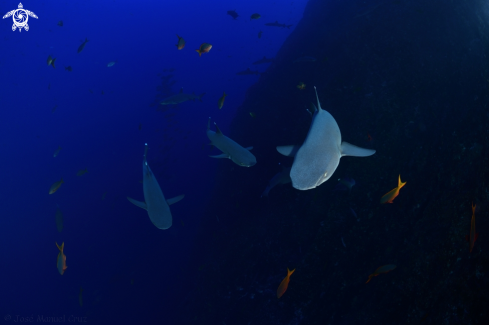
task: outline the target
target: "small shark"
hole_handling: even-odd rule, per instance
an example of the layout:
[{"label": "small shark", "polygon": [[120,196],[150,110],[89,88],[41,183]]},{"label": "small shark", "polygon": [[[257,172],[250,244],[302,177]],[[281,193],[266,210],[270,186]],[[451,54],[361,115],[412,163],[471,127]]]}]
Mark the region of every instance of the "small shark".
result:
[{"label": "small shark", "polygon": [[289,28],[294,25],[287,25],[278,23],[278,21],[276,21],[272,23],[266,23],[265,26],[277,27],[286,28],[284,27]]},{"label": "small shark", "polygon": [[277,151],[286,156],[295,156],[290,175],[293,187],[300,190],[305,190],[312,189],[320,185],[326,181],[331,177],[338,166],[342,156],[348,156],[365,157],[373,155],[376,151],[374,150],[361,148],[348,143],[341,140],[341,135],[339,127],[331,114],[321,108],[316,89],[315,87],[318,107],[313,106],[314,110],[313,119],[305,141],[302,145],[278,146]]},{"label": "small shark", "polygon": [[251,68],[247,68],[246,70],[239,72],[236,73],[236,75],[258,75],[261,73],[258,71],[253,71],[249,69]]},{"label": "small shark", "polygon": [[227,14],[229,15],[234,19],[232,20],[237,20],[235,19],[239,16],[235,10],[234,10],[227,11]]},{"label": "small shark", "polygon": [[291,182],[290,173],[291,168],[282,166],[282,171],[276,174],[270,181],[268,185],[262,194],[261,197],[266,196],[268,196],[269,191],[274,187],[277,185],[282,184],[286,184]]},{"label": "small shark", "polygon": [[189,100],[195,101],[195,99],[197,99],[202,102],[201,98],[205,95],[205,92],[198,96],[197,97],[194,93],[190,94],[187,94],[183,93],[183,88],[181,88],[180,93],[171,96],[167,98],[162,100],[160,103],[162,105],[176,105],[185,102]]},{"label": "small shark", "polygon": [[261,59],[253,63],[254,65],[261,64],[270,63],[274,61],[274,58],[267,59],[264,55],[263,59]]},{"label": "small shark", "polygon": [[166,200],[158,183],[147,162],[147,154],[148,146],[145,142],[145,149],[143,161],[143,184],[144,202],[137,201],[129,197],[126,198],[132,203],[137,206],[147,210],[150,219],[155,226],[159,229],[167,229],[171,227],[172,223],[172,217],[169,205],[177,202],[184,198],[184,195],[180,195],[176,197]]},{"label": "small shark", "polygon": [[216,158],[229,158],[235,163],[240,166],[249,167],[256,165],[256,158],[250,151],[253,147],[244,148],[231,139],[225,136],[217,126],[215,123],[216,128],[216,132],[210,130],[210,117],[209,117],[207,129],[207,135],[211,142],[211,144],[223,152],[222,154],[209,157]]}]

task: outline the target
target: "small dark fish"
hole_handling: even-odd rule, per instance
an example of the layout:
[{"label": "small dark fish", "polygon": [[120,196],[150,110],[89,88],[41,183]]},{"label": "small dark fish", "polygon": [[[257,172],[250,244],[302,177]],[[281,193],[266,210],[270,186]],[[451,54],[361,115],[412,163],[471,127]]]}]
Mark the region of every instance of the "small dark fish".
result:
[{"label": "small dark fish", "polygon": [[254,14],[252,14],[250,18],[250,20],[256,20],[262,17],[257,13]]},{"label": "small dark fish", "polygon": [[56,111],[57,107],[57,105],[52,108],[52,113],[54,113]]},{"label": "small dark fish", "polygon": [[258,38],[261,38],[262,34],[262,31],[259,31],[258,36]]},{"label": "small dark fish", "polygon": [[139,130],[143,129],[142,128],[142,123],[140,123],[139,126]]},{"label": "small dark fish", "polygon": [[70,66],[66,67],[65,66],[65,70],[72,72],[70,71],[72,71],[72,67]]},{"label": "small dark fish", "polygon": [[61,27],[63,26],[63,21],[61,20],[56,24]]},{"label": "small dark fish", "polygon": [[292,25],[287,25],[278,23],[278,21],[276,21],[272,23],[266,23],[265,26],[276,27],[286,28],[290,29],[291,26],[294,26]]},{"label": "small dark fish", "polygon": [[89,40],[86,38],[84,42],[80,45],[77,51],[77,53],[80,53],[84,48],[86,44]]},{"label": "small dark fish", "polygon": [[239,15],[237,14],[235,10],[229,10],[231,11],[227,11],[227,14],[231,16],[234,19],[232,20],[236,20],[236,19]]}]

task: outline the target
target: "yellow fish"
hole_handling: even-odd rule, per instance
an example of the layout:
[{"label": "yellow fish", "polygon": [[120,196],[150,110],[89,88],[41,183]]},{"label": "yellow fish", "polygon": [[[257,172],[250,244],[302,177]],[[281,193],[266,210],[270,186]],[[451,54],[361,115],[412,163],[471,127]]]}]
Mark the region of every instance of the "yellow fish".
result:
[{"label": "yellow fish", "polygon": [[62,177],[60,181],[54,183],[51,187],[49,191],[49,194],[52,194],[56,192],[60,187],[63,182],[64,184],[63,178],[62,180]]},{"label": "yellow fish", "polygon": [[304,90],[306,88],[306,84],[305,84],[302,82],[300,82],[298,86],[297,84],[297,88],[301,89],[299,90]]},{"label": "yellow fish", "polygon": [[291,271],[287,268],[287,275],[282,281],[279,286],[277,290],[277,298],[280,298],[285,292],[287,290],[290,279],[290,276],[294,273],[295,269]]},{"label": "yellow fish", "polygon": [[180,50],[184,48],[185,46],[185,40],[177,34],[176,36],[177,36],[179,40],[178,39],[178,44],[176,44],[177,49]]},{"label": "yellow fish", "polygon": [[398,182],[398,186],[383,196],[380,201],[381,204],[386,203],[392,203],[392,202],[399,194],[400,189],[407,183],[405,182],[401,182],[400,176],[399,174]]},{"label": "yellow fish", "polygon": [[228,95],[224,92],[223,96],[218,100],[218,106],[220,110],[223,106],[225,98]]},{"label": "yellow fish", "polygon": [[66,263],[66,257],[64,253],[63,254],[64,246],[64,241],[61,246],[61,248],[56,242],[56,245],[60,251],[57,257],[57,269],[62,276],[67,268]]},{"label": "yellow fish", "polygon": [[211,50],[212,46],[211,44],[207,43],[202,43],[199,49],[195,51],[199,53],[199,57],[200,56],[202,55],[200,54],[207,53]]}]

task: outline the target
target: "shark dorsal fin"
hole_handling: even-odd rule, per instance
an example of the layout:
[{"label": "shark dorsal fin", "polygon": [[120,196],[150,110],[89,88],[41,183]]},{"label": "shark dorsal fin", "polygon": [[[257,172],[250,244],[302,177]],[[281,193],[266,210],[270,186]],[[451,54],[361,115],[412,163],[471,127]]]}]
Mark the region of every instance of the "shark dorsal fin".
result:
[{"label": "shark dorsal fin", "polygon": [[321,109],[322,109],[320,104],[317,92],[315,85],[314,87],[317,99],[318,106],[317,108],[319,112]]},{"label": "shark dorsal fin", "polygon": [[222,135],[222,132],[218,127],[216,123],[214,123],[214,124],[216,128],[216,133]]},{"label": "shark dorsal fin", "polygon": [[180,90],[180,93],[183,93],[183,86]]}]

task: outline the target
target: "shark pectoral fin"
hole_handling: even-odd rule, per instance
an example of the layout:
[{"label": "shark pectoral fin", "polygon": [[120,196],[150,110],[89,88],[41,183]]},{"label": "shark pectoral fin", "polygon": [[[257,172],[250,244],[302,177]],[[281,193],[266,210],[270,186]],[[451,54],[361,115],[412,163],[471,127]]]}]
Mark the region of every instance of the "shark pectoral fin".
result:
[{"label": "shark pectoral fin", "polygon": [[291,157],[295,156],[300,147],[299,145],[290,145],[286,146],[277,146],[276,148],[279,153],[285,156],[287,156]]},{"label": "shark pectoral fin", "polygon": [[209,157],[214,158],[228,158],[230,157],[229,154],[225,153],[221,153],[223,154],[213,156],[209,156]]},{"label": "shark pectoral fin", "polygon": [[185,195],[179,195],[179,196],[169,199],[166,200],[168,205],[170,205],[176,203],[184,198]]},{"label": "shark pectoral fin", "polygon": [[246,147],[245,149],[250,151],[251,150],[253,149],[253,146],[249,146],[251,147]]},{"label": "shark pectoral fin", "polygon": [[371,149],[367,149],[358,147],[347,142],[343,141],[341,145],[341,156],[350,156],[361,157],[365,157],[373,155],[376,151]]},{"label": "shark pectoral fin", "polygon": [[147,210],[147,207],[145,202],[143,202],[137,201],[129,197],[127,197],[128,200],[135,205],[146,210]]}]

